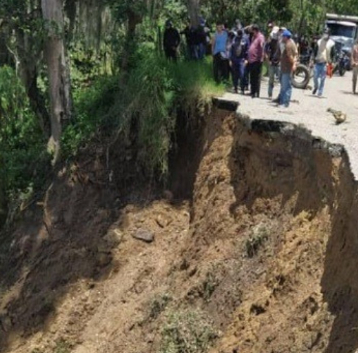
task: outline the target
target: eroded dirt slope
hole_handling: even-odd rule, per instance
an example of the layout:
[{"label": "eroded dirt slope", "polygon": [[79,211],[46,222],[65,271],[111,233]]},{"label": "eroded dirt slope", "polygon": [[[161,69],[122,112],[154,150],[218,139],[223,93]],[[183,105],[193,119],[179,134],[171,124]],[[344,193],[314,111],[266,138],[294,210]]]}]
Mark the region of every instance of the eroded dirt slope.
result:
[{"label": "eroded dirt slope", "polygon": [[[135,188],[132,180],[119,177],[129,168],[122,165],[114,171],[114,182],[107,182],[110,171],[100,150],[89,164],[81,163],[71,171],[63,171],[47,194],[44,204],[28,211],[21,225],[16,229],[9,258],[2,267],[2,291],[0,305],[0,340],[2,352],[33,353],[140,353],[157,352],[168,353],[168,322],[173,326],[173,317],[183,318],[191,312],[209,327],[213,334],[199,337],[203,345],[190,352],[230,353],[353,352],[358,348],[358,278],[357,203],[356,190],[345,153],[339,146],[332,146],[313,138],[304,130],[283,124],[250,120],[222,111],[214,111],[196,127],[178,131],[178,145],[171,162],[171,191],[157,192],[142,186]],[[134,237],[144,235],[154,241],[144,242]],[[179,326],[187,323],[179,320]]]}]

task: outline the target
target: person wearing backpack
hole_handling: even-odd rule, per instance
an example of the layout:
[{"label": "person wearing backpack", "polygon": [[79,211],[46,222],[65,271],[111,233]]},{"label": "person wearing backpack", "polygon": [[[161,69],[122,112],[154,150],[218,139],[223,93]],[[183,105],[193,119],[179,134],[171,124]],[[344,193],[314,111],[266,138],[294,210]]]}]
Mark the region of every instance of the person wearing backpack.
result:
[{"label": "person wearing backpack", "polygon": [[232,75],[234,90],[235,93],[238,93],[239,82],[240,84],[240,90],[242,94],[244,94],[245,84],[245,67],[247,64],[248,55],[249,41],[243,34],[244,34],[242,29],[237,31],[237,35],[234,39],[231,49],[230,57],[232,70]]}]

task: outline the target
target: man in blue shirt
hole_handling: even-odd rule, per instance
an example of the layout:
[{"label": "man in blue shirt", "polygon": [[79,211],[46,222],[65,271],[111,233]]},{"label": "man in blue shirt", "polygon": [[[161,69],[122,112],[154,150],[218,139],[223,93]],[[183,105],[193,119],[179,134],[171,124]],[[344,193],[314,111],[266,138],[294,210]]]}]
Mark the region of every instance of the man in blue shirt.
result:
[{"label": "man in blue shirt", "polygon": [[217,29],[213,39],[212,46],[213,62],[214,78],[217,83],[219,83],[223,80],[228,80],[229,76],[229,60],[227,51],[228,33],[224,29],[223,23],[217,23]]},{"label": "man in blue shirt", "polygon": [[245,84],[244,75],[245,77],[245,68],[247,61],[248,57],[249,39],[243,35],[243,30],[241,29],[237,31],[237,35],[234,40],[231,50],[230,56],[232,67],[232,72],[233,84],[235,93],[238,93],[238,86],[240,81],[240,89],[242,94],[244,94]]}]

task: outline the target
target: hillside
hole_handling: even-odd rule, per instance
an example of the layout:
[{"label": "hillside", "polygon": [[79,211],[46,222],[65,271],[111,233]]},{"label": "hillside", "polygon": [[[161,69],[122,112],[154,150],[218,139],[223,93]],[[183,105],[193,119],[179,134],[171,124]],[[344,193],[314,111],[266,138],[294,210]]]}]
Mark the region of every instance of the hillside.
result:
[{"label": "hillside", "polygon": [[257,120],[218,109],[213,110],[188,126],[178,122],[176,133],[177,148],[171,153],[169,186],[165,190],[145,180],[137,182],[132,167],[133,146],[117,146],[109,154],[99,146],[93,146],[80,156],[74,166],[61,169],[42,201],[24,210],[21,222],[13,231],[11,247],[1,263],[0,332],[0,352],[5,353],[183,353],[205,352],[216,353],[353,352],[358,346],[357,311],[357,191],[345,151],[341,148],[313,138],[304,129],[281,123]]}]

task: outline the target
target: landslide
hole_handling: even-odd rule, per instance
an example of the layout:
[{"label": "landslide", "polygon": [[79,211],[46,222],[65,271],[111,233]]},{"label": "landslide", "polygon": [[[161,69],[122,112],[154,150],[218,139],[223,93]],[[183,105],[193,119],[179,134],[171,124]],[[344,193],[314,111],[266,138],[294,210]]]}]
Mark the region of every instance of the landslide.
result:
[{"label": "landslide", "polygon": [[[214,108],[206,117],[188,125],[184,117],[178,120],[170,162],[169,186],[166,191],[145,181],[139,183],[133,165],[133,147],[117,148],[110,152],[95,147],[71,167],[61,170],[42,201],[24,211],[22,219],[12,233],[9,251],[1,257],[0,323],[0,352],[5,353],[155,353],[209,352],[214,353],[354,352],[358,345],[358,242],[357,191],[346,154],[342,148],[314,138],[304,129],[283,123],[258,121]],[[134,237],[143,234],[154,237],[152,242],[144,242]]]}]

